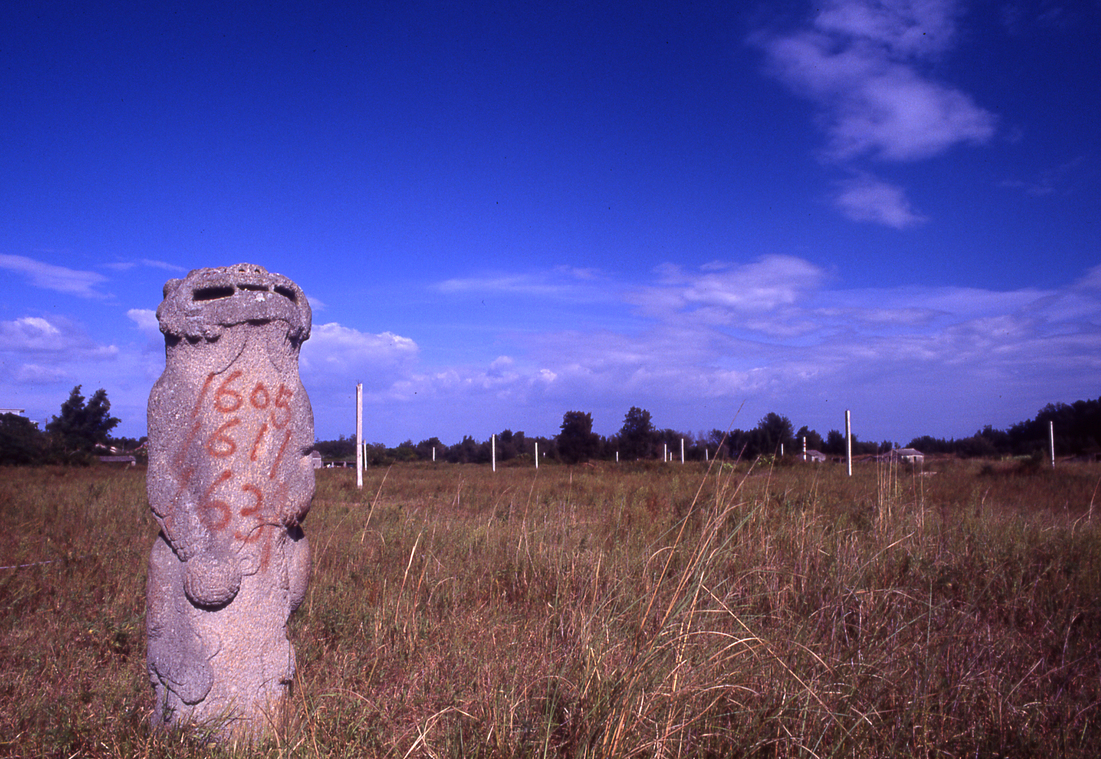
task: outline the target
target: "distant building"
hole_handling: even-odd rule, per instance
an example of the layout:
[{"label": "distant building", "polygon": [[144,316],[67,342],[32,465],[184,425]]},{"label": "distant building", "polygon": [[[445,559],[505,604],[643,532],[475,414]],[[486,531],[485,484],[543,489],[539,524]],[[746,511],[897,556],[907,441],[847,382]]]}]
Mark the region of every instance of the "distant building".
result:
[{"label": "distant building", "polygon": [[818,450],[810,449],[805,452],[804,460],[815,462],[823,462],[827,461],[827,457]]},{"label": "distant building", "polygon": [[916,449],[908,448],[902,448],[889,451],[876,457],[877,461],[901,461],[909,463],[923,463],[924,459],[924,454]]},{"label": "distant building", "polygon": [[[22,417],[25,416],[25,409],[9,408],[0,408],[0,415],[11,414]],[[37,428],[39,427],[39,422],[32,420],[28,420]]]}]

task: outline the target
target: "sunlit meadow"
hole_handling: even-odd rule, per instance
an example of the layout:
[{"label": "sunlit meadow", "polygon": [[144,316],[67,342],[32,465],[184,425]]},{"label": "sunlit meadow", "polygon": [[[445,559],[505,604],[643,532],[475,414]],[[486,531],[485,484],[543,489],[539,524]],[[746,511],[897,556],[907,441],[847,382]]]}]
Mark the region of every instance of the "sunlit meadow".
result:
[{"label": "sunlit meadow", "polygon": [[353,469],[320,470],[314,506],[304,525],[314,551],[311,588],[289,627],[299,657],[291,724],[264,747],[210,747],[188,735],[159,735],[147,729],[152,694],[145,671],[144,590],[147,555],[155,534],[140,468],[31,468],[0,470],[0,755],[65,757],[302,756],[560,757],[1095,756],[1101,737],[1101,515],[1094,515],[1101,470],[1096,464],[1061,464],[1054,471],[1028,462],[945,462],[918,467],[865,463],[848,478],[843,466],[794,463],[505,467],[415,464],[369,469],[359,490]]}]

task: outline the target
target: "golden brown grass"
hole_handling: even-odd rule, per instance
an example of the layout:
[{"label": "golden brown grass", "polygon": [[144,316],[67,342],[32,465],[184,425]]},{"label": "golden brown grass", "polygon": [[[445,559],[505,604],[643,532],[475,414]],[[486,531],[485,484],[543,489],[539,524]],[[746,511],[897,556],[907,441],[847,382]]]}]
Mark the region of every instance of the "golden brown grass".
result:
[{"label": "golden brown grass", "polygon": [[[273,756],[594,757],[663,756],[1094,756],[1101,741],[1101,534],[1093,511],[1101,468],[1067,464],[1054,472],[1013,464],[944,462],[927,465],[935,477],[892,465],[858,467],[848,479],[842,467],[654,465],[522,468],[410,464],[369,471],[359,491],[352,470],[321,470],[312,513],[305,524],[315,555],[312,588],[290,626],[299,661],[292,726],[261,753]],[[0,756],[177,756],[211,753],[186,737],[150,734],[143,634],[145,560],[155,531],[144,496],[143,471],[10,468],[0,472],[0,563],[52,562],[0,573]]]}]

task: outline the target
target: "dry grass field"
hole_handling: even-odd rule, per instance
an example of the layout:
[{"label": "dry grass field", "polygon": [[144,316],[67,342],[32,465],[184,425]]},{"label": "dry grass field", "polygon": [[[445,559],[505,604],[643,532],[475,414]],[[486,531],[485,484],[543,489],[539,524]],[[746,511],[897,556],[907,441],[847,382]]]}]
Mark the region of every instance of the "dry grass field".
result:
[{"label": "dry grass field", "polygon": [[299,756],[306,757],[742,757],[1096,757],[1101,746],[1101,514],[1097,514],[1101,466],[1063,463],[1054,471],[1022,464],[944,461],[917,470],[889,465],[859,465],[850,479],[839,466],[610,465],[499,469],[466,465],[406,465],[370,470],[360,491],[353,470],[320,470],[315,505],[304,525],[314,551],[312,587],[290,626],[298,657],[292,725],[267,746],[209,748],[187,735],[157,735],[147,729],[151,697],[144,666],[144,587],[147,556],[156,530],[147,508],[143,469],[0,469],[0,756],[71,757]]}]

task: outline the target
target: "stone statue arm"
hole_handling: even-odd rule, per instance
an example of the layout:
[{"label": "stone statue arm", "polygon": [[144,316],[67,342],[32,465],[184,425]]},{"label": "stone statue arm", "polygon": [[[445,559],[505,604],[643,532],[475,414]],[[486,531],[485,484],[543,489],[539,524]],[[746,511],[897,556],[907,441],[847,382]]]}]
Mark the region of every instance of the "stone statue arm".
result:
[{"label": "stone statue arm", "polygon": [[[210,549],[213,537],[201,520],[197,496],[186,482],[182,481],[174,467],[171,452],[177,442],[166,429],[159,435],[150,435],[149,469],[160,474],[147,478],[147,490],[151,510],[167,542],[183,562]],[[170,439],[164,440],[166,432]]]},{"label": "stone statue arm", "polygon": [[307,516],[315,491],[315,475],[310,451],[315,443],[312,421],[312,410],[303,389],[299,395],[302,404],[295,409],[294,417],[297,421],[292,431],[287,453],[287,471],[283,478],[283,496],[278,502],[278,510],[275,516],[282,526],[289,527],[298,525]]}]

